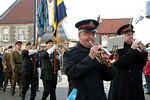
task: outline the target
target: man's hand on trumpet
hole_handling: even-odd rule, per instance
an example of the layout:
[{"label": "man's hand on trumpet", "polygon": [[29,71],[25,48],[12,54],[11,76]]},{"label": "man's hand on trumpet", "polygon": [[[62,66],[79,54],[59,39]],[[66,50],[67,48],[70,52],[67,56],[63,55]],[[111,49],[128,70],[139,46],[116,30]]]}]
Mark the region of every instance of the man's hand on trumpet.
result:
[{"label": "man's hand on trumpet", "polygon": [[90,41],[88,42],[93,46],[90,50],[89,56],[91,59],[95,59],[96,58],[97,59],[99,63],[104,64],[109,67],[110,65],[111,67],[111,64],[116,60],[111,61],[110,56],[113,55],[106,50],[99,44],[95,45]]},{"label": "man's hand on trumpet", "polygon": [[134,41],[132,44],[131,48],[134,49],[136,49],[140,52],[145,49],[145,48],[144,44],[140,41]]},{"label": "man's hand on trumpet", "polygon": [[90,50],[89,56],[91,59],[95,59],[100,53],[101,45],[94,45]]},{"label": "man's hand on trumpet", "polygon": [[91,59],[95,59],[95,58],[100,62],[109,62],[109,59],[110,55],[109,55],[103,50],[101,45],[94,45],[90,50],[89,56]]}]

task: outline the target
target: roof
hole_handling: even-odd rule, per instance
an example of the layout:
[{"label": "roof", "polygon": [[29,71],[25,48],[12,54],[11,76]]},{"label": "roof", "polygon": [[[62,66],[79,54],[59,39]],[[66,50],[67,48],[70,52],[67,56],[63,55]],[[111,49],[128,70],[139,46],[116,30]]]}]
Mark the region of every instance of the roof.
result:
[{"label": "roof", "polygon": [[119,28],[123,25],[128,24],[130,22],[131,18],[121,18],[119,19],[102,19],[102,20],[97,28],[98,33],[116,33]]},{"label": "roof", "polygon": [[[16,0],[2,15],[1,17],[0,15],[0,24],[22,24],[33,23],[34,21],[34,0]],[[38,5],[40,1],[41,0],[38,0]]]}]

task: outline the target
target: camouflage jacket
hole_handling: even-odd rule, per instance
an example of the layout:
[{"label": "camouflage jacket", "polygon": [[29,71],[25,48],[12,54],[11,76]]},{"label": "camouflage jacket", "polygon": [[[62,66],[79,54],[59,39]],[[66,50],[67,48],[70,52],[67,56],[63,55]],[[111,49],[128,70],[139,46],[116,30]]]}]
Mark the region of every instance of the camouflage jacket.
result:
[{"label": "camouflage jacket", "polygon": [[11,64],[13,72],[20,73],[22,72],[22,63],[23,59],[21,54],[18,53],[20,52],[14,51],[13,50],[11,57]]}]

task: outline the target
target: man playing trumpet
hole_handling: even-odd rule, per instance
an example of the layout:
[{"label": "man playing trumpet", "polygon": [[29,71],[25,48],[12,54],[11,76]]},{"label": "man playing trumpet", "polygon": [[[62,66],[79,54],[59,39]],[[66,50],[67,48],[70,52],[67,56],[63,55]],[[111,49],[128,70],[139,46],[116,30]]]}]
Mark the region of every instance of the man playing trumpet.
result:
[{"label": "man playing trumpet", "polygon": [[[117,53],[119,56],[118,62],[114,63],[114,67],[116,67],[117,71],[117,73],[112,82],[111,83],[108,99],[109,100],[145,100],[144,95],[143,87],[142,82],[142,74],[143,68],[146,62],[147,58],[147,53],[144,49],[144,45],[140,42],[135,41],[133,38],[134,33],[133,28],[134,27],[130,24],[126,24],[128,25],[124,25],[118,29],[117,34],[120,35],[124,35],[124,39],[125,43],[124,42],[124,47],[123,49],[119,49]],[[129,59],[122,59],[123,57]]]},{"label": "man playing trumpet", "polygon": [[101,49],[101,45],[92,45],[90,42],[94,43],[95,42],[95,38],[96,28],[99,24],[96,20],[90,19],[88,20],[84,20],[77,23],[76,23],[75,27],[78,28],[79,32],[79,38],[80,42],[76,45],[78,46],[72,48],[64,53],[64,69],[69,79],[69,83],[74,87],[72,88],[77,88],[78,93],[77,94],[76,100],[106,100],[106,96],[104,91],[103,80],[112,80],[115,70],[111,67],[107,67],[107,65],[99,63],[96,59],[97,55],[99,55],[100,51],[98,50]]},{"label": "man playing trumpet", "polygon": [[[96,28],[99,24],[96,20],[90,19],[87,20],[83,20],[75,24],[75,27],[78,28],[79,32],[79,41],[77,45],[64,53],[64,70],[67,75],[69,80],[69,85],[70,83],[72,87],[77,89],[77,95],[76,100],[106,100],[106,96],[104,91],[103,80],[107,80],[108,81],[112,80],[115,75],[116,71],[115,67],[111,67],[114,66],[108,63],[107,63],[109,56],[105,50],[104,50],[100,44],[98,44],[94,45],[95,40]],[[125,65],[127,64],[128,65],[132,63],[132,61],[127,61],[127,60],[124,59],[133,59],[136,57],[132,54],[134,52],[129,52],[126,57],[119,58],[117,62],[115,62],[117,65],[118,66],[121,64]],[[123,63],[122,61],[124,60],[126,60],[124,61]]]}]

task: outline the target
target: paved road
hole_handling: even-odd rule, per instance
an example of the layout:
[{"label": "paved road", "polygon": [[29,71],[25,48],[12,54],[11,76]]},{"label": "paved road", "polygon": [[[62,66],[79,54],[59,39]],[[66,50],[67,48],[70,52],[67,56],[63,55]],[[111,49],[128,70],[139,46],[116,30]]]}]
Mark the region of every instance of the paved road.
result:
[{"label": "paved road", "polygon": [[[62,80],[59,84],[58,82],[56,93],[57,97],[57,100],[66,100],[67,98],[68,85],[67,81],[67,77],[65,76],[63,76],[63,82]],[[20,100],[22,99],[18,96],[18,92],[14,95],[16,96],[11,96],[10,92],[10,88],[7,88],[6,93],[2,93],[4,92],[0,91],[0,100]],[[37,92],[36,100],[40,100],[42,96],[43,88],[41,80],[40,81],[40,90],[41,91]],[[111,83],[107,82],[104,82],[106,94],[109,90],[109,84]],[[29,100],[30,96],[30,92],[29,90],[26,96],[26,100]],[[150,100],[150,96],[149,95],[145,95],[146,100]],[[50,98],[46,99],[49,100],[49,99]]]},{"label": "paved road", "polygon": [[[0,91],[0,100],[21,100],[21,96],[20,98],[17,93],[15,96],[11,96],[9,89],[8,90],[6,93],[2,93],[4,92]],[[57,100],[66,100],[67,90],[67,88],[57,88],[56,92],[57,94]],[[37,92],[36,100],[41,100],[43,88],[42,89],[41,87],[39,92]],[[31,100],[29,99],[30,97],[30,92],[28,92],[26,96],[26,100]],[[49,99],[50,98],[46,99],[49,100]]]},{"label": "paved road", "polygon": [[[66,100],[67,98],[68,85],[67,78],[66,76],[63,76],[63,81],[59,82],[57,85],[56,93],[57,97],[57,100]],[[18,89],[17,87],[15,96],[11,96],[10,91],[10,86],[9,86],[6,91],[5,93],[2,91],[0,91],[0,100],[21,100],[21,97],[17,96],[20,95],[18,93]],[[41,80],[40,80],[39,84],[40,82],[40,91],[37,92],[36,100],[41,100],[43,90],[43,86]],[[29,90],[26,96],[26,100],[29,100],[30,96],[30,92]],[[50,98],[46,99],[49,100],[49,99]]]}]

